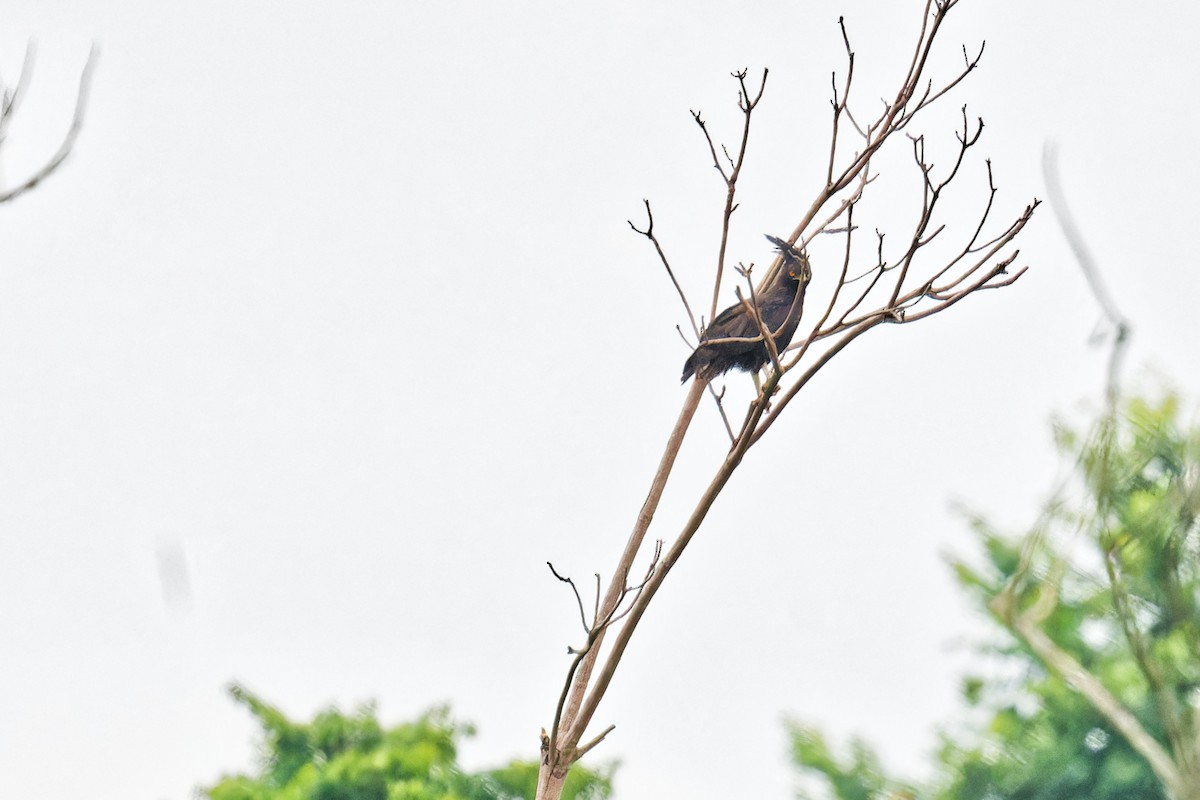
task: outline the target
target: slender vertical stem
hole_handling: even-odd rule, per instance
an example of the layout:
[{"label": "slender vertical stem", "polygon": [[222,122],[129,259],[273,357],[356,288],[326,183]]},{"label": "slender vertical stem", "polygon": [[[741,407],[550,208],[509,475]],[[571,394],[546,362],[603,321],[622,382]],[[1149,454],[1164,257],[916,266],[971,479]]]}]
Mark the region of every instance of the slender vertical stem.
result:
[{"label": "slender vertical stem", "polygon": [[[647,495],[608,587],[600,611],[600,620],[610,617],[627,583],[630,570],[652,521],[685,435],[707,384],[704,380],[694,379],[691,385],[676,423],[670,435]],[[601,631],[576,670],[559,727],[559,740],[550,742],[552,759],[577,745],[583,733],[582,726],[576,724],[579,709],[588,686],[593,668],[602,646],[605,632]]]}]

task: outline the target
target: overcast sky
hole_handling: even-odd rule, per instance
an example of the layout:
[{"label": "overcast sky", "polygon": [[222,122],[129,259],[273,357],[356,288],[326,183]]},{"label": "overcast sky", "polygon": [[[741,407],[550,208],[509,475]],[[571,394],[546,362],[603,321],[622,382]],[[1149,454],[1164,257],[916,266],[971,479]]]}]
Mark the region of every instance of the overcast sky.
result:
[{"label": "overcast sky", "polygon": [[[544,564],[581,578],[613,569],[681,401],[682,310],[651,248],[625,225],[653,201],[658,232],[687,290],[698,298],[709,289],[724,193],[688,109],[701,109],[718,140],[737,141],[734,69],[772,70],[752,140],[731,250],[734,261],[766,261],[765,233],[788,234],[817,190],[827,148],[830,72],[844,70],[837,16],[847,16],[863,117],[894,92],[919,26],[921,2],[297,3],[13,2],[0,29],[0,76],[14,81],[28,37],[40,43],[34,80],[2,154],[6,186],[48,158],[69,121],[78,74],[93,39],[102,48],[84,134],[63,170],[0,214],[0,797],[188,799],[194,787],[253,764],[253,722],[222,690],[236,679],[297,717],[374,698],[389,723],[446,700],[481,729],[461,755],[472,768],[534,755],[579,632],[574,603]],[[957,706],[957,683],[981,628],[944,568],[944,552],[970,553],[971,539],[951,505],[963,501],[1015,530],[1032,517],[1058,471],[1047,420],[1096,402],[1105,354],[1087,343],[1101,318],[1046,206],[1020,239],[1023,279],[918,325],[875,329],[820,375],[746,461],[644,620],[595,722],[618,725],[595,757],[620,760],[619,798],[790,797],[784,714],[877,742],[891,768],[917,774]],[[977,156],[992,158],[1005,219],[1045,192],[1039,165],[1046,140],[1058,142],[1066,192],[1122,310],[1135,324],[1130,376],[1197,394],[1198,276],[1191,237],[1200,216],[1195,5],[964,0],[944,28],[938,76],[987,39],[982,65],[917,131],[946,144],[962,103],[987,123]],[[716,413],[703,405],[651,536],[674,531],[727,446]],[[902,193],[861,225],[897,231],[910,211]],[[977,159],[954,201],[969,221],[984,185]],[[901,189],[916,173],[898,156],[883,176]],[[813,250],[817,280],[837,266],[829,245]]]}]

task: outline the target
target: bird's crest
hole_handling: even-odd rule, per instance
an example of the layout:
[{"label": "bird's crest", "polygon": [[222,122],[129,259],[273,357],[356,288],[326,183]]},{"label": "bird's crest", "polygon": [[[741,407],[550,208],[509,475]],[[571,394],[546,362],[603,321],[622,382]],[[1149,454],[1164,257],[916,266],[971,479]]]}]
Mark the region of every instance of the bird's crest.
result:
[{"label": "bird's crest", "polygon": [[803,281],[809,281],[812,276],[811,269],[807,255],[783,239],[769,235],[764,236],[776,247],[783,257],[784,265],[787,269],[790,277]]}]

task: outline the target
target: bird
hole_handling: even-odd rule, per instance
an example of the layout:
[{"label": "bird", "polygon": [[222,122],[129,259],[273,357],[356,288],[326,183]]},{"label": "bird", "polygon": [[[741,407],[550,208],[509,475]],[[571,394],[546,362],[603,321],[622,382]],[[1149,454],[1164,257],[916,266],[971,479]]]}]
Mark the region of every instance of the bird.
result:
[{"label": "bird", "polygon": [[[771,359],[758,324],[747,311],[746,304],[740,302],[722,310],[704,330],[699,344],[684,364],[681,383],[685,383],[692,375],[706,382],[733,369],[756,372]],[[763,324],[772,334],[777,352],[782,351],[791,341],[799,324],[806,288],[812,276],[811,267],[807,256],[782,239],[768,235],[767,239],[776,246],[783,257],[783,264],[773,285],[757,297],[757,310]],[[719,341],[727,339],[757,339],[757,341]]]}]

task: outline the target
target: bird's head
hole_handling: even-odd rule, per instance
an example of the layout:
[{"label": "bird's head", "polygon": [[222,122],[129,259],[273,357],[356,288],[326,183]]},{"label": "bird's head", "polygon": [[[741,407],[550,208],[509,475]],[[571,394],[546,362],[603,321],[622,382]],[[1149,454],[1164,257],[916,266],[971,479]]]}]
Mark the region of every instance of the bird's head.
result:
[{"label": "bird's head", "polygon": [[812,276],[811,266],[807,255],[786,241],[779,238],[767,235],[767,239],[776,246],[783,258],[783,272],[789,279],[803,284],[811,280]]},{"label": "bird's head", "polygon": [[811,266],[807,255],[803,254],[799,254],[795,257],[785,256],[785,262],[784,267],[787,271],[788,278],[801,283],[806,283],[811,280],[812,276]]}]

